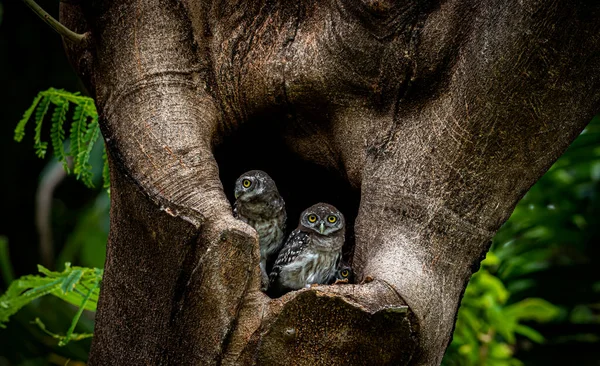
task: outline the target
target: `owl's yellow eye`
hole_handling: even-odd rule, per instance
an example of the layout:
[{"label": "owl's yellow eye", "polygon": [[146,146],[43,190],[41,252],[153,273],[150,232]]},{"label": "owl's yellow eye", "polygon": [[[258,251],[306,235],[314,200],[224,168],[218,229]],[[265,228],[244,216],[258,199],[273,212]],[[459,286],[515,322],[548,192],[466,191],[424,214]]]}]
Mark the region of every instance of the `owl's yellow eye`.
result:
[{"label": "owl's yellow eye", "polygon": [[329,223],[335,223],[337,221],[337,217],[332,215],[329,215],[327,219]]},{"label": "owl's yellow eye", "polygon": [[243,187],[245,188],[249,188],[252,184],[252,182],[248,179],[244,179],[242,182]]},{"label": "owl's yellow eye", "polygon": [[314,214],[312,214],[308,216],[308,220],[311,224],[312,223],[316,222],[317,218]]},{"label": "owl's yellow eye", "polygon": [[344,277],[348,277],[349,275],[349,270],[345,269],[341,271],[341,276]]}]

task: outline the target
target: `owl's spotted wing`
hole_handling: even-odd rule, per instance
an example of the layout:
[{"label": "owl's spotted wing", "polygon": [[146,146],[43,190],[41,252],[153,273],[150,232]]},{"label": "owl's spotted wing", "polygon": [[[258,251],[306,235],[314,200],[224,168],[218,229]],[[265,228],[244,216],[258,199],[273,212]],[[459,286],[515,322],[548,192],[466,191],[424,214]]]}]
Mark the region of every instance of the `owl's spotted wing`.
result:
[{"label": "owl's spotted wing", "polygon": [[270,275],[270,283],[274,284],[277,280],[282,268],[286,265],[294,261],[303,250],[308,246],[310,239],[309,234],[296,228],[289,236],[278,256],[275,262]]}]

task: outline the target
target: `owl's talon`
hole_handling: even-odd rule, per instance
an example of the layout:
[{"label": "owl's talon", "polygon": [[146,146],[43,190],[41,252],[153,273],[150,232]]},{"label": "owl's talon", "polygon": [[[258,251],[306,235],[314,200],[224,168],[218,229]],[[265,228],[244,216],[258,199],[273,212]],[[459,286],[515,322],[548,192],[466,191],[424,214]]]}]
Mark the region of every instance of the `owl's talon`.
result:
[{"label": "owl's talon", "polygon": [[374,281],[373,277],[369,276],[366,276],[363,281],[362,283],[364,284],[369,283],[373,281]]}]

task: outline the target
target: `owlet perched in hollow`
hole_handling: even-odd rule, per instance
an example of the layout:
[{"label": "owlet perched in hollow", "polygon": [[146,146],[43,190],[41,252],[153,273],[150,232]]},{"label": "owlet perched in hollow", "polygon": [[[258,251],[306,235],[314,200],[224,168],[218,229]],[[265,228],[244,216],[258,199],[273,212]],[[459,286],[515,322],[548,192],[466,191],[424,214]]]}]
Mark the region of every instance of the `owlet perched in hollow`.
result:
[{"label": "owlet perched in hollow", "polygon": [[253,170],[243,174],[236,180],[234,193],[236,200],[234,204],[234,216],[252,226],[257,232],[259,236],[260,252],[260,266],[264,281],[263,288],[267,283],[267,263],[274,260],[283,243],[285,234],[286,215],[285,204],[277,189],[275,183],[267,173],[259,170]]},{"label": "owlet perched in hollow", "polygon": [[346,283],[354,283],[354,272],[350,265],[341,259],[338,265],[335,275],[331,282],[332,283],[339,283],[337,282]]},{"label": "owlet perched in hollow", "polygon": [[270,282],[269,286],[274,294],[278,294],[287,290],[294,290],[308,287],[312,284],[327,284],[334,278],[337,268],[345,238],[345,220],[341,212],[331,205],[323,203],[318,203],[305,210],[301,215],[299,225],[289,236],[276,260],[269,278]]}]

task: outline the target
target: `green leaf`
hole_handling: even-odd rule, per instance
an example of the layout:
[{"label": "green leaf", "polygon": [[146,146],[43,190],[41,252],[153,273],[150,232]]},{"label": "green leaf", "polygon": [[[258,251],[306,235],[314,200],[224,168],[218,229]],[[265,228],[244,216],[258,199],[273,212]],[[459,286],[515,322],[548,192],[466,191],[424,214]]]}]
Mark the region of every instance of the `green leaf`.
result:
[{"label": "green leaf", "polygon": [[548,322],[555,318],[560,312],[559,308],[545,300],[538,298],[528,298],[513,304],[505,308],[505,314],[518,320],[533,320],[539,322]]},{"label": "green leaf", "polygon": [[77,323],[81,315],[94,291],[98,288],[99,284],[99,279],[94,284],[89,290],[87,294],[82,301],[76,314],[73,318],[70,326],[64,339],[59,342],[59,346],[63,346],[68,343],[72,336]]},{"label": "green leaf", "polygon": [[74,170],[78,178],[81,178],[85,185],[91,188],[94,187],[92,180],[93,175],[91,171],[91,167],[88,163],[92,149],[100,134],[97,117],[94,117],[87,127],[76,160]]},{"label": "green leaf", "polygon": [[85,107],[88,102],[84,102],[83,104],[77,105],[74,111],[73,119],[70,130],[70,150],[69,154],[75,159],[74,164],[74,173],[79,176],[79,171],[81,167],[77,160],[80,152],[83,148],[83,138],[87,117],[85,113]]},{"label": "green leaf", "polygon": [[35,125],[34,147],[36,150],[36,155],[41,158],[45,157],[47,146],[47,142],[43,142],[41,139],[41,132],[44,118],[48,110],[50,103],[50,99],[48,96],[44,96],[37,107],[35,111]]},{"label": "green leaf", "polygon": [[62,163],[64,169],[68,175],[69,171],[68,164],[66,158],[66,153],[64,147],[65,136],[64,125],[69,108],[69,101],[58,99],[57,104],[52,117],[51,136],[51,140],[54,153],[58,161]]},{"label": "green leaf", "polygon": [[32,288],[24,292],[22,296],[24,298],[33,300],[38,297],[43,296],[50,293],[56,289],[60,287],[62,280],[58,279],[51,282],[38,286]]},{"label": "green leaf", "polygon": [[486,258],[481,262],[482,266],[495,266],[499,264],[501,262],[500,261],[497,255],[494,253],[490,251],[486,254]]},{"label": "green leaf", "polygon": [[99,292],[98,285],[102,279],[103,271],[96,268],[72,267],[66,263],[64,272],[56,272],[50,271],[41,266],[38,267],[43,275],[30,275],[24,276],[12,282],[7,290],[0,298],[0,327],[5,327],[4,323],[8,322],[9,318],[26,305],[37,298],[50,294],[70,303],[77,306],[81,306],[88,310],[95,311]]},{"label": "green leaf", "polygon": [[[58,274],[47,269],[41,265],[40,266],[38,263],[37,268],[39,272],[44,274],[49,277],[58,277]],[[65,263],[65,269],[70,267],[70,263]]]},{"label": "green leaf", "polygon": [[497,359],[507,359],[511,357],[513,353],[513,352],[510,346],[504,343],[493,343],[490,347],[490,356]]},{"label": "green leaf", "polygon": [[35,98],[32,104],[25,112],[22,118],[18,123],[15,129],[14,136],[14,141],[21,142],[25,134],[25,127],[34,111],[42,98],[42,93],[39,93]]},{"label": "green leaf", "polygon": [[36,319],[30,323],[36,324],[44,333],[54,338],[59,340],[59,345],[61,346],[65,345],[70,341],[77,341],[93,337],[93,333],[83,333],[79,334],[75,333],[72,333],[67,341],[65,341],[67,337],[48,331],[44,323],[38,318],[34,318]]},{"label": "green leaf", "polygon": [[[35,125],[34,146],[37,156],[41,158],[45,157],[49,143],[42,140],[43,122],[51,104],[54,108],[51,119],[50,139],[55,156],[63,165],[66,172],[71,174],[66,156],[73,156],[73,172],[87,187],[93,187],[92,179],[93,175],[90,160],[91,152],[100,135],[100,130],[98,124],[98,114],[93,99],[59,89],[50,88],[38,94],[17,125],[14,137],[16,141],[21,141],[25,134],[25,127],[35,111]],[[64,125],[67,121],[70,104],[74,104],[75,108],[70,125],[68,138],[67,139]],[[103,180],[103,185],[109,192],[109,175],[108,166],[105,165],[102,170]],[[66,152],[64,146],[68,143],[70,151]],[[104,165],[108,159],[104,156]]]},{"label": "green leaf", "polygon": [[500,279],[494,276],[487,272],[480,272],[478,278],[479,284],[488,294],[493,295],[494,300],[500,303],[505,303],[509,296],[509,293]]},{"label": "green leaf", "polygon": [[69,292],[74,290],[75,286],[79,281],[83,275],[83,271],[81,270],[74,270],[72,271],[71,271],[63,282],[61,286],[61,291],[62,289],[63,294],[67,294]]},{"label": "green leaf", "polygon": [[515,328],[515,333],[517,333],[528,338],[529,339],[537,343],[543,343],[545,339],[544,338],[541,334],[532,328],[524,325],[517,325]]},{"label": "green leaf", "polygon": [[490,323],[491,327],[495,328],[500,335],[510,344],[514,344],[516,341],[514,333],[514,319],[510,319],[508,316],[507,318],[501,307],[496,305],[487,309],[486,313]]}]

